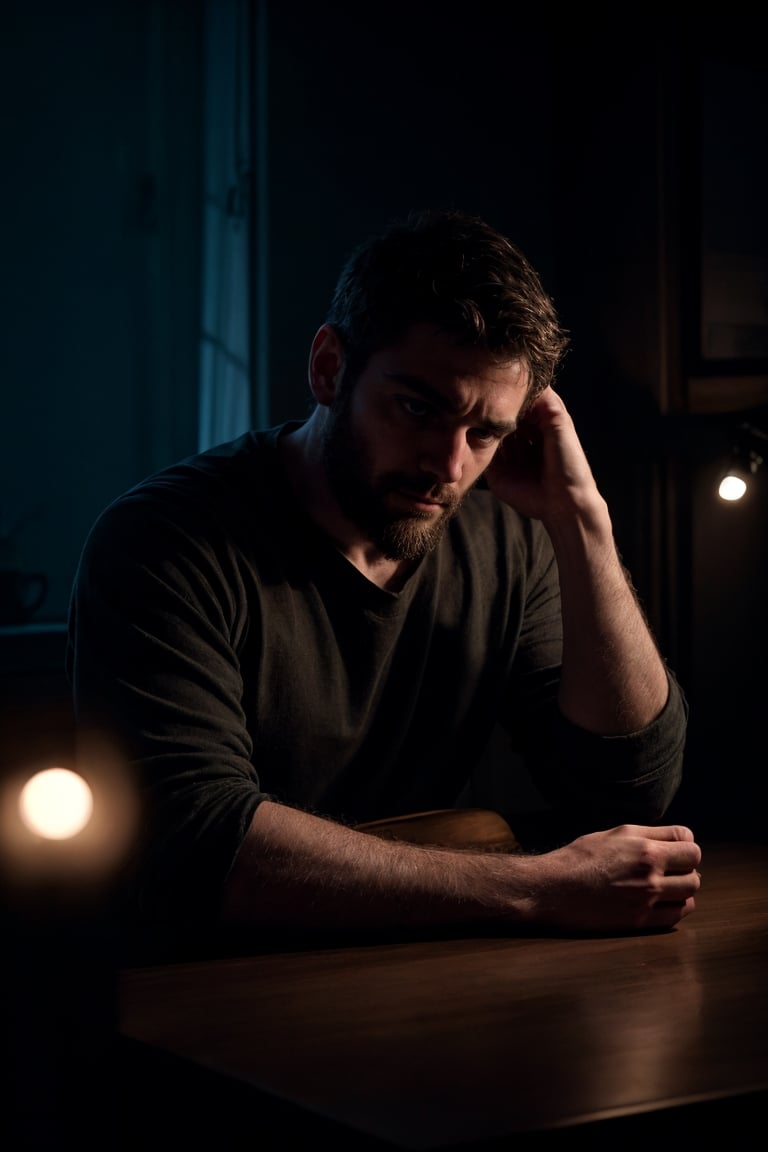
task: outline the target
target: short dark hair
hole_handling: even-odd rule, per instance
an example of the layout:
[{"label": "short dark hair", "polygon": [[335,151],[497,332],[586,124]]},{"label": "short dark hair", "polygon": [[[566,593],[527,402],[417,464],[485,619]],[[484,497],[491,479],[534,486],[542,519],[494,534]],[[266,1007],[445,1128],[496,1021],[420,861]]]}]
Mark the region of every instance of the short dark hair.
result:
[{"label": "short dark hair", "polygon": [[529,369],[530,377],[527,404],[552,382],[569,342],[552,301],[543,288],[540,277],[517,246],[482,219],[454,209],[428,209],[414,212],[358,245],[351,253],[341,271],[326,318],[340,336],[346,352],[345,381],[355,380],[373,353],[398,342],[414,323],[433,323],[456,338],[458,343],[484,347],[501,361],[520,359]]}]

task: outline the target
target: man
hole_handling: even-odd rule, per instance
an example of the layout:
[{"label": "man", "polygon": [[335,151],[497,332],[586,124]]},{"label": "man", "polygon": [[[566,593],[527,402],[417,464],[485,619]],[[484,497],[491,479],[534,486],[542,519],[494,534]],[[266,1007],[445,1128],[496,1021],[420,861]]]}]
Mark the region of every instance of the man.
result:
[{"label": "man", "polygon": [[[568,341],[538,276],[515,246],[481,220],[449,211],[414,214],[353,251],[310,350],[308,372],[314,407],[308,418],[250,434],[164,470],[125,494],[101,514],[86,543],[72,596],[67,662],[82,733],[109,745],[136,785],[141,817],[125,889],[142,928],[164,928],[170,942],[243,928],[263,941],[281,933],[491,925],[609,932],[671,927],[694,909],[700,851],[689,829],[658,824],[679,787],[688,710],[681,689],[661,656],[616,549],[611,520],[563,401],[552,385]],[[497,722],[502,725],[552,813],[550,840],[505,854],[377,838],[355,825],[460,804]]]}]

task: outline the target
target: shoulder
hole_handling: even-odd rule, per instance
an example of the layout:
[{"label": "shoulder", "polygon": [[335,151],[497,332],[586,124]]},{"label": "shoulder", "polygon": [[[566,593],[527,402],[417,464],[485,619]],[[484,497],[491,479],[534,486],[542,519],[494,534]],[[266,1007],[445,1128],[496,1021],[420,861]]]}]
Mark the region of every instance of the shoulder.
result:
[{"label": "shoulder", "polygon": [[105,531],[118,524],[123,530],[133,522],[147,527],[154,522],[184,523],[188,519],[199,525],[222,517],[226,521],[236,517],[246,507],[253,511],[258,504],[267,500],[277,459],[275,447],[279,428],[258,432],[249,432],[233,440],[185,458],[155,472],[125,491],[103,509],[94,526],[94,530]]},{"label": "shoulder", "polygon": [[205,551],[237,548],[258,519],[268,514],[276,488],[277,453],[275,447],[280,428],[249,432],[236,439],[183,459],[152,474],[121,494],[103,509],[91,527],[83,548],[83,560],[92,560],[96,554],[112,568],[122,558],[151,559],[197,549]]},{"label": "shoulder", "polygon": [[188,457],[152,474],[122,495],[116,503],[120,505],[172,505],[180,507],[195,503],[202,499],[213,504],[243,497],[257,496],[262,490],[258,483],[260,476],[268,476],[276,466],[277,458],[275,446],[279,429],[271,429],[264,432],[249,432],[235,439]]}]

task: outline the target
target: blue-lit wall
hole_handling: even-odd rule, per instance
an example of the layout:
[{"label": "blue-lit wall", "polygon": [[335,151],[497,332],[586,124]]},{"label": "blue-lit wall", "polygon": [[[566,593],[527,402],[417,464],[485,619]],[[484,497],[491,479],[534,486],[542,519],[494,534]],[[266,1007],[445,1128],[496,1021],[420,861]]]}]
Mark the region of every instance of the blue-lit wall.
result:
[{"label": "blue-lit wall", "polygon": [[195,448],[199,306],[200,66],[198,5],[151,5],[130,0],[33,1],[6,6],[0,32],[0,68],[3,80],[0,309],[0,534],[20,518],[22,525],[14,540],[19,565],[47,573],[49,595],[35,620],[62,618],[83,537],[101,506],[147,472]]}]

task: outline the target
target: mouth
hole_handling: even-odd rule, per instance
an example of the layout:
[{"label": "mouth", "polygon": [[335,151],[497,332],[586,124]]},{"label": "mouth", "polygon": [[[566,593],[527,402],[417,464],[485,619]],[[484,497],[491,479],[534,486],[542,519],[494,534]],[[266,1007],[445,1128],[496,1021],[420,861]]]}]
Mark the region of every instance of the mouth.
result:
[{"label": "mouth", "polygon": [[438,515],[444,512],[450,502],[438,500],[423,492],[414,492],[403,489],[399,489],[392,492],[392,496],[402,505],[406,505],[411,512],[421,516]]}]

